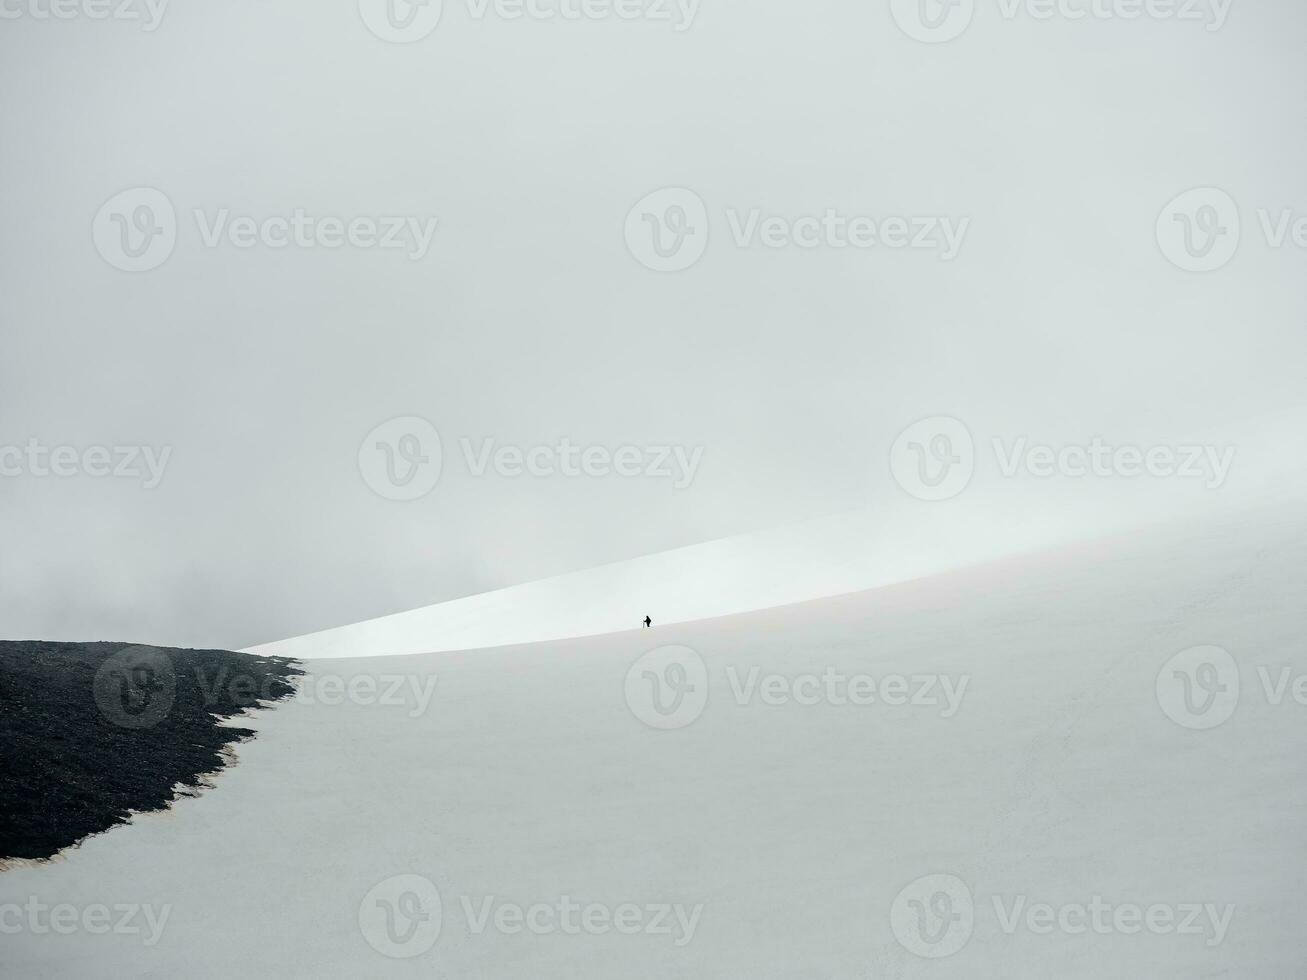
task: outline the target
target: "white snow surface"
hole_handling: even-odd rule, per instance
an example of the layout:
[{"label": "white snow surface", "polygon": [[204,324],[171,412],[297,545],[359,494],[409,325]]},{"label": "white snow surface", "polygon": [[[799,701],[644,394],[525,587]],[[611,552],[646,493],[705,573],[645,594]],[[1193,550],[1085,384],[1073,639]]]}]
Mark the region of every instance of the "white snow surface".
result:
[{"label": "white snow surface", "polygon": [[[400,655],[485,648],[622,632],[650,616],[660,625],[679,624],[860,591],[1186,517],[1197,519],[1280,497],[1307,483],[1307,410],[1296,409],[1171,441],[1232,453],[1229,475],[1218,487],[1199,479],[1068,479],[1004,478],[985,434],[975,433],[978,461],[971,485],[958,498],[939,502],[918,501],[896,486],[863,509],[669,550],[252,647],[248,653],[304,659]],[[889,483],[888,463],[868,476],[877,487]]]},{"label": "white snow surface", "polygon": [[[0,974],[9,977],[430,977],[541,980],[979,978],[1298,978],[1307,959],[1302,871],[1307,852],[1307,705],[1268,696],[1261,679],[1307,674],[1307,512],[1284,505],[1210,517],[800,605],[673,626],[499,649],[310,662],[304,697],[254,719],[260,734],[205,794],[91,839],[51,863],[0,872],[0,903],[147,904],[171,909],[160,936],[33,933],[0,934]],[[735,692],[752,670],[793,680],[803,675],[968,679],[957,713],[922,704],[771,704]],[[511,930],[468,920],[492,896],[491,907],[575,904],[702,907],[691,940],[670,917],[671,934]],[[1178,723],[1164,710],[1157,684],[1178,652],[1209,644],[1226,649],[1239,667],[1238,705],[1226,722],[1204,731]],[[707,667],[707,704],[683,728],[651,728],[628,699],[627,674],[652,648],[688,645]],[[419,875],[438,890],[443,913],[435,942],[407,960],[382,955],[376,928],[359,923],[406,889],[368,893],[396,875]],[[965,886],[949,910],[974,924],[962,943],[931,959],[912,951],[912,925],[937,921],[892,914],[899,894],[929,903],[941,889],[912,884],[931,874]],[[1231,911],[1218,942],[1205,912],[1186,934],[1142,928],[1129,909],[1169,909],[1181,920],[1190,905]],[[357,677],[399,678],[408,692],[397,705],[371,703]],[[1075,909],[1098,901],[1124,913],[1104,930],[1081,928]],[[424,711],[408,684],[436,686]],[[356,697],[330,694],[353,681]]]}]

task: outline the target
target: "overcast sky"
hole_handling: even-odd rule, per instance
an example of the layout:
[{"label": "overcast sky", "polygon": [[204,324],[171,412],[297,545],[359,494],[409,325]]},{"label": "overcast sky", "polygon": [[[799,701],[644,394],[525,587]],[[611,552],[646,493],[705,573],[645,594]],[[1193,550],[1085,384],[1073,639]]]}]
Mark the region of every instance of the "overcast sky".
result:
[{"label": "overcast sky", "polygon": [[[1045,20],[1012,1],[951,9],[881,0],[593,2],[581,19],[513,17],[507,4],[445,0],[443,11],[352,1],[129,4],[142,19],[96,19],[74,0],[71,20],[47,18],[48,0],[3,0],[0,24],[0,448],[0,636],[241,647],[663,549],[859,507],[898,495],[885,460],[900,431],[922,417],[955,416],[975,433],[1051,443],[1157,443],[1305,403],[1307,231],[1293,232],[1307,212],[1306,11],[1298,0],[1200,0],[1187,10],[1202,18],[1067,16],[1092,5],[1071,0]],[[67,446],[63,476],[43,473],[40,451]],[[518,475],[512,446],[554,475]],[[441,439],[437,481],[430,433],[403,419],[424,418]],[[538,10],[581,9],[575,0],[538,0]]]}]

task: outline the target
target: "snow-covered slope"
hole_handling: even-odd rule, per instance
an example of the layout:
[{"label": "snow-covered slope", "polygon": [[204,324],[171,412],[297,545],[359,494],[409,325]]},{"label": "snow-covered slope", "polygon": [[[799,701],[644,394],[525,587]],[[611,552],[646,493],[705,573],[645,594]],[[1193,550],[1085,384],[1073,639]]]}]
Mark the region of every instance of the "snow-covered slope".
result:
[{"label": "snow-covered slope", "polygon": [[929,502],[915,498],[891,481],[888,459],[879,462],[871,478],[878,490],[874,506],[805,523],[694,545],[253,647],[251,653],[311,659],[397,655],[481,648],[614,633],[634,628],[647,614],[662,625],[690,622],[868,589],[1170,520],[1200,517],[1283,497],[1302,484],[1307,461],[1307,412],[1295,411],[1174,441],[1228,456],[1229,468],[1218,484],[1206,476],[1157,479],[1130,477],[1040,479],[1022,471],[1010,477],[1002,472],[1003,454],[1031,442],[1005,435],[1002,449],[992,448],[996,436],[975,432],[976,464],[972,484],[955,499]]},{"label": "snow-covered slope", "polygon": [[53,865],[0,873],[0,903],[143,903],[169,915],[152,946],[149,933],[0,935],[4,974],[15,976],[422,976],[538,980],[688,977],[752,980],[903,978],[1299,977],[1307,954],[1300,869],[1307,858],[1307,707],[1295,700],[1295,679],[1307,673],[1307,513],[1292,506],[1197,521],[802,605],[645,631],[503,649],[310,663],[303,698],[258,718],[260,736],[204,796],[89,841]]}]

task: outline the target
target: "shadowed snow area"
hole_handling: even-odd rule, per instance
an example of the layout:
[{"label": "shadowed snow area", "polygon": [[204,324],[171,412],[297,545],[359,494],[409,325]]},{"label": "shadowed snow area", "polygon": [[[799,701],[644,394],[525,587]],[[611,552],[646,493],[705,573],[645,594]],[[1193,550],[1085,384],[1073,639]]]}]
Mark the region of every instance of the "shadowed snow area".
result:
[{"label": "shadowed snow area", "polygon": [[139,933],[15,934],[0,939],[5,975],[35,977],[119,976],[615,978],[1218,977],[1294,977],[1304,961],[1303,815],[1307,810],[1307,711],[1293,682],[1306,671],[1307,520],[1298,506],[1195,521],[838,598],[646,631],[493,650],[309,663],[297,699],[247,722],[260,730],[215,792],[89,840],[54,864],[0,874],[0,904],[148,905]]}]

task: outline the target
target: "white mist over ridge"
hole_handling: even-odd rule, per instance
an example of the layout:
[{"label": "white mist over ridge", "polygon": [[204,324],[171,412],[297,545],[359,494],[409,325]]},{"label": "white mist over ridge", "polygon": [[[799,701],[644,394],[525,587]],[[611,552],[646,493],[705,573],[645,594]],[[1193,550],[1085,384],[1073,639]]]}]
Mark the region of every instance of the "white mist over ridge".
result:
[{"label": "white mist over ridge", "polygon": [[[1158,439],[1153,446],[1202,448],[1210,470],[1198,476],[1038,476],[1013,460],[1038,448],[1033,440],[975,432],[975,473],[968,488],[952,499],[929,503],[898,489],[870,508],[639,557],[249,648],[250,653],[310,659],[399,655],[478,649],[637,630],[646,614],[662,626],[741,613],[884,586],[1023,553],[1286,498],[1301,489],[1307,462],[1307,412],[1295,410],[1179,439]],[[875,480],[889,481],[888,463]]]}]

